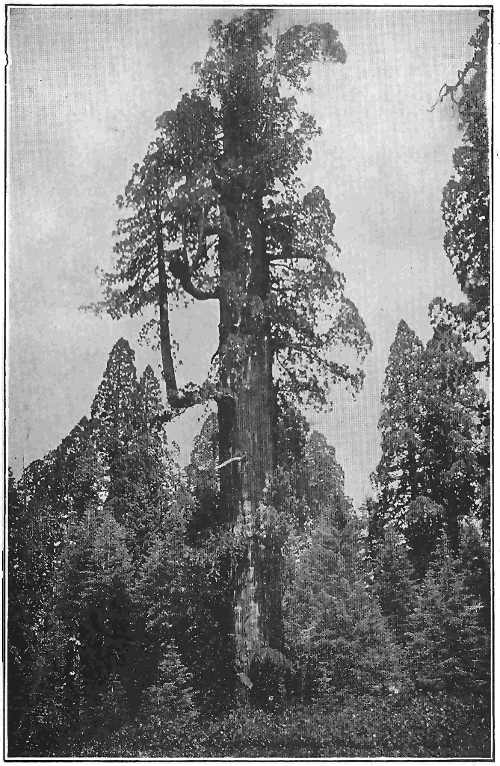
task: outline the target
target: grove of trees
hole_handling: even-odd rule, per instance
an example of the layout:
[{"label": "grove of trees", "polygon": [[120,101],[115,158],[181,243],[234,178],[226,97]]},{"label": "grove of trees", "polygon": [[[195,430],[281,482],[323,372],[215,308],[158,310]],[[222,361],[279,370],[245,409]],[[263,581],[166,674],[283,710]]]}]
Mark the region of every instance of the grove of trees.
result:
[{"label": "grove of trees", "polygon": [[[490,401],[482,386],[489,373],[489,150],[487,81],[489,16],[485,10],[470,44],[474,53],[453,86],[443,86],[437,102],[451,100],[457,108],[464,138],[453,156],[454,174],[443,193],[444,247],[465,298],[458,307],[436,297],[429,310],[433,336],[425,344],[402,318],[390,349],[381,399],[381,455],[373,476],[374,496],[359,510],[345,493],[344,474],[333,447],[307,423],[303,407],[328,408],[334,384],[342,382],[355,394],[363,383],[362,361],[371,347],[371,338],[336,266],[339,249],[334,234],[335,215],[322,188],[304,189],[299,173],[321,128],[299,105],[315,67],[345,64],[346,50],[330,23],[298,25],[276,34],[271,9],[244,10],[227,23],[213,22],[209,52],[196,66],[197,86],[157,119],[156,135],[120,197],[113,270],[102,274],[103,300],[86,308],[115,317],[146,315],[141,334],[160,350],[162,384],[149,365],[138,378],[133,348],[123,337],[114,344],[89,411],[55,449],[8,480],[8,754],[15,757],[474,757],[490,755]],[[182,352],[172,334],[172,313],[190,301],[218,303],[219,341],[205,380],[178,387],[177,378]],[[195,405],[204,405],[204,419],[186,467],[181,467],[169,431],[171,421]]]}]

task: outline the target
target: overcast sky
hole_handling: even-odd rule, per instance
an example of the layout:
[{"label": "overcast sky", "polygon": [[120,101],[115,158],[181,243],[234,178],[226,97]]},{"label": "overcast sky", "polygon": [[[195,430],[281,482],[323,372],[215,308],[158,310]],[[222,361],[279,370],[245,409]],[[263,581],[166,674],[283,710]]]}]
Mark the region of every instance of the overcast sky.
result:
[{"label": "overcast sky", "polygon": [[[53,449],[88,410],[113,343],[123,335],[135,349],[139,373],[148,361],[158,370],[158,357],[136,343],[138,324],[130,320],[115,322],[79,312],[80,305],[100,298],[95,266],[110,266],[116,210],[114,202],[154,133],[155,118],[194,85],[191,63],[202,58],[208,46],[208,27],[215,17],[227,19],[239,11],[227,8],[65,7],[10,7],[8,29],[8,242],[9,325],[8,329],[9,459],[17,474],[24,456],[25,464]],[[365,364],[366,378],[363,392],[354,400],[338,388],[333,391],[335,406],[332,414],[312,416],[313,425],[334,445],[346,475],[346,490],[359,503],[370,490],[369,475],[378,461],[380,394],[389,348],[401,317],[425,340],[431,335],[426,306],[437,294],[456,300],[461,296],[442,247],[441,192],[452,171],[452,151],[460,140],[456,117],[447,105],[428,112],[443,81],[452,82],[469,55],[468,40],[478,24],[477,10],[465,8],[337,8],[279,9],[274,24],[281,32],[294,23],[330,20],[347,49],[347,64],[316,68],[312,93],[304,102],[323,127],[323,136],[314,143],[312,164],[302,173],[308,185],[323,185],[337,217],[336,229],[349,296],[356,302],[373,338],[373,350]],[[179,381],[200,380],[216,347],[217,309],[201,305],[178,316],[175,322],[176,337],[185,351]],[[201,412],[185,416],[170,429],[186,461]]]}]

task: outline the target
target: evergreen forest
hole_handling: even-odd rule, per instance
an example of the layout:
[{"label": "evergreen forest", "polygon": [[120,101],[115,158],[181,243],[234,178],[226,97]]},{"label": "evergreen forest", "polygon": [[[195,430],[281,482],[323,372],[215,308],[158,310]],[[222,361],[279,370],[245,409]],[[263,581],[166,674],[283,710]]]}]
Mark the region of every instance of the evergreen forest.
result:
[{"label": "evergreen forest", "polygon": [[[54,450],[8,477],[7,737],[9,757],[88,758],[485,758],[491,756],[490,331],[489,10],[480,11],[468,58],[452,85],[436,83],[436,110],[452,106],[460,131],[442,198],[443,250],[464,297],[458,305],[436,296],[429,307],[431,336],[425,343],[402,316],[388,355],[380,405],[380,456],[371,478],[373,493],[357,508],[347,494],[335,448],[308,421],[307,412],[328,410],[339,384],[356,395],[364,385],[363,361],[373,348],[370,333],[339,269],[334,210],[322,187],[305,188],[299,171],[311,160],[311,143],[322,129],[301,106],[315,67],[343,67],[349,52],[330,23],[298,24],[275,34],[272,9],[238,10],[229,22],[213,21],[207,57],[194,65],[198,84],[158,117],[155,134],[118,201],[113,269],[101,271],[102,300],[83,309],[115,318],[145,316],[139,339],[157,351],[159,369],[137,370],[133,341],[122,337],[113,345],[89,410]],[[177,383],[184,348],[173,336],[172,315],[188,301],[213,303],[219,312],[217,348],[203,382]],[[204,413],[188,465],[182,465],[170,429],[174,421],[201,404]]]}]

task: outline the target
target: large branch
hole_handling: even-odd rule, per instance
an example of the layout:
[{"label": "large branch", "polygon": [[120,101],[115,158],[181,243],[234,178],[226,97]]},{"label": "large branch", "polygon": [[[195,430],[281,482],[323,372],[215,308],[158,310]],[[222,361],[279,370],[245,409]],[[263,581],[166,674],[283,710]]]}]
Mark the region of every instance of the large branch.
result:
[{"label": "large branch", "polygon": [[193,282],[193,274],[196,270],[206,255],[206,236],[218,233],[217,227],[210,227],[206,225],[205,219],[204,208],[201,209],[198,227],[198,239],[197,248],[192,260],[192,266],[189,265],[187,239],[184,223],[182,226],[182,247],[169,252],[170,259],[169,268],[171,273],[180,283],[185,292],[197,300],[204,300],[217,299],[219,296],[219,289],[204,290],[196,286]]},{"label": "large branch", "polygon": [[185,292],[200,301],[219,298],[219,289],[215,288],[212,290],[202,290],[193,284],[191,272],[187,261],[186,254],[184,249],[169,252],[171,256],[169,267],[171,273],[180,283]]},{"label": "large branch", "polygon": [[180,391],[177,385],[172,349],[172,343],[170,331],[166,261],[168,255],[170,271],[174,277],[178,278],[184,290],[199,300],[204,300],[216,296],[216,292],[202,291],[193,285],[187,262],[187,254],[185,248],[169,253],[165,253],[161,209],[157,208],[154,218],[155,224],[155,235],[157,250],[158,294],[160,314],[160,342],[163,372],[169,408],[163,415],[159,416],[157,426],[170,420],[174,415],[202,401],[202,389],[195,386],[189,386]]},{"label": "large branch", "polygon": [[167,278],[165,264],[165,256],[161,217],[161,213],[158,209],[156,216],[155,225],[155,231],[157,250],[158,284],[158,293],[160,320],[160,346],[162,361],[163,376],[165,381],[166,392],[169,403],[175,399],[178,392],[172,350],[172,344],[170,331]]},{"label": "large branch", "polygon": [[169,409],[154,419],[154,425],[160,426],[167,422],[169,422],[175,417],[194,405],[205,404],[209,399],[217,402],[226,399],[234,399],[233,393],[227,389],[217,387],[212,384],[205,383],[204,385],[189,384],[184,388],[170,393],[168,399]]}]

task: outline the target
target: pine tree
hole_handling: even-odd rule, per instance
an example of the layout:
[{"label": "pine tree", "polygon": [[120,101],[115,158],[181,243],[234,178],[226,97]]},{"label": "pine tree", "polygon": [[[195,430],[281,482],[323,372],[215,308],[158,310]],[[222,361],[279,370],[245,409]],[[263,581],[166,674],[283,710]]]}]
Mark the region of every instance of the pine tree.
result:
[{"label": "pine tree", "polygon": [[106,466],[108,479],[105,489],[105,507],[126,530],[128,548],[135,565],[139,567],[154,537],[160,534],[178,494],[176,487],[180,482],[179,470],[168,452],[164,432],[157,418],[163,410],[159,383],[151,368],[147,367],[137,383],[134,354],[127,341],[120,339],[111,350],[104,376],[92,405],[94,443]]},{"label": "pine tree", "polygon": [[160,384],[151,366],[147,365],[139,381],[138,388],[139,409],[142,415],[141,424],[142,428],[147,431],[152,430],[158,418],[164,410],[160,386]]},{"label": "pine tree", "polygon": [[382,614],[386,619],[389,626],[399,641],[403,641],[408,625],[408,619],[414,605],[415,581],[415,574],[410,562],[404,538],[390,523],[383,532],[383,538],[374,557],[373,566],[373,587],[379,601]]},{"label": "pine tree", "polygon": [[[125,339],[121,338],[116,343],[111,351],[103,377],[91,407],[91,414],[94,430],[94,439],[97,445],[107,471],[107,493],[109,498],[126,498],[128,488],[127,459],[130,443],[140,423],[137,376],[134,360],[134,353]],[[117,502],[115,510],[117,521],[121,523],[123,510]]]},{"label": "pine tree", "polygon": [[30,542],[30,568],[34,586],[40,595],[45,594],[49,599],[53,591],[53,585],[61,565],[68,530],[81,510],[94,496],[92,482],[88,480],[87,470],[92,462],[92,457],[88,450],[86,423],[82,420],[55,450],[51,451],[41,459],[34,461],[24,470],[18,485],[23,497],[27,527],[25,533]]},{"label": "pine tree", "polygon": [[379,499],[377,511],[382,525],[389,521],[394,522],[401,530],[409,503],[421,493],[423,487],[420,472],[420,455],[421,449],[419,427],[420,414],[418,400],[418,394],[422,372],[422,342],[402,319],[398,326],[395,339],[391,345],[382,394],[382,413],[378,424],[382,439],[382,456],[373,478],[378,491]]},{"label": "pine tree", "polygon": [[306,680],[306,686],[329,692],[347,687],[358,690],[366,690],[371,687],[389,683],[395,674],[397,653],[381,613],[375,596],[370,592],[365,571],[357,521],[353,517],[341,526],[333,508],[329,513],[324,512],[313,534],[311,545],[301,556],[296,577],[285,598],[285,608],[288,652],[312,679]]},{"label": "pine tree", "polygon": [[89,646],[95,641],[99,656],[82,657],[82,665],[87,679],[95,678],[96,684],[103,687],[111,674],[122,671],[127,672],[124,664],[127,645],[130,640],[130,627],[132,563],[126,543],[126,530],[118,524],[113,516],[108,512],[96,528],[92,552],[96,578],[88,584],[89,588],[86,605],[87,609],[86,622],[80,627],[82,647]]},{"label": "pine tree", "polygon": [[129,438],[132,431],[138,424],[138,391],[137,376],[134,359],[135,355],[128,342],[124,338],[120,338],[115,344],[111,350],[103,377],[91,407],[91,417],[98,422],[100,434],[110,441],[109,451],[122,444]]},{"label": "pine tree", "polygon": [[234,684],[234,645],[232,604],[235,570],[233,559],[240,555],[234,537],[229,530],[222,534],[205,536],[203,543],[197,542],[196,547],[185,544],[185,538],[174,534],[157,543],[145,564],[136,591],[135,599],[139,612],[142,604],[148,604],[145,616],[145,638],[151,660],[150,666],[155,668],[158,661],[157,648],[172,641],[176,642],[184,663],[192,675],[193,686],[215,705],[228,704]]},{"label": "pine tree", "polygon": [[[156,670],[158,657],[147,663],[152,650],[145,632],[149,601],[137,608],[137,577],[156,539],[171,543],[168,549],[175,575],[166,587],[172,586],[177,596],[183,591],[175,568],[184,544],[186,517],[192,502],[185,480],[168,452],[162,426],[156,421],[161,405],[159,383],[148,367],[137,385],[132,349],[121,339],[112,350],[105,374],[92,405],[92,420],[83,419],[59,445],[43,459],[28,466],[17,487],[11,477],[9,538],[11,545],[9,603],[13,640],[9,658],[11,748],[22,748],[28,738],[30,752],[61,752],[91,732],[107,710],[118,725],[125,715],[136,713],[145,686]],[[176,600],[177,615],[182,615],[186,601]],[[159,594],[154,589],[149,595],[154,604]]]},{"label": "pine tree", "polygon": [[[325,510],[335,508],[339,523],[345,523],[351,511],[350,502],[344,495],[344,473],[336,458],[335,448],[328,444],[324,435],[316,431],[312,431],[305,442],[303,468],[301,475],[303,491],[303,496],[307,503],[310,521],[317,521]],[[297,495],[301,496],[299,483]]]},{"label": "pine tree", "polygon": [[349,517],[351,503],[344,493],[344,472],[337,461],[334,447],[328,444],[324,435],[316,431],[310,431],[309,425],[301,415],[294,410],[290,410],[283,419],[278,422],[279,430],[277,467],[274,478],[272,503],[284,513],[295,533],[302,534],[319,520],[323,511],[334,506],[340,516]]},{"label": "pine tree", "polygon": [[191,685],[191,676],[183,664],[178,650],[174,643],[170,642],[160,647],[161,658],[158,664],[158,668],[153,682],[146,690],[141,708],[140,715],[148,720],[149,726],[160,723],[164,720],[170,720],[181,717],[194,710],[193,691]]},{"label": "pine tree", "polygon": [[424,349],[404,323],[400,323],[395,343],[391,348],[382,397],[383,410],[379,425],[382,433],[382,456],[373,478],[378,490],[378,497],[370,522],[371,535],[380,534],[386,524],[392,522],[405,537],[413,552],[422,557],[420,564],[413,560],[418,570],[423,572],[434,542],[443,528],[449,536],[453,547],[457,551],[460,524],[463,519],[474,517],[486,520],[489,515],[485,493],[488,478],[487,459],[487,435],[481,413],[485,403],[485,395],[476,382],[474,359],[463,346],[459,337],[443,326],[438,327]]},{"label": "pine tree", "polygon": [[118,731],[131,717],[129,697],[121,679],[118,674],[111,674],[104,689],[100,695],[99,704],[99,712],[102,723],[98,731],[101,739],[105,740],[114,732]]},{"label": "pine tree", "polygon": [[81,730],[91,731],[99,721],[104,698],[108,696],[112,679],[134,673],[134,668],[127,668],[126,663],[132,631],[131,616],[131,586],[132,570],[130,557],[125,542],[126,534],[109,512],[104,512],[100,519],[94,518],[89,526],[82,521],[72,532],[73,544],[67,553],[65,564],[58,584],[57,613],[59,621],[64,625],[67,637],[68,653],[72,649],[72,665],[66,672],[65,683],[72,682],[75,687],[74,698],[78,705],[78,722]]},{"label": "pine tree", "polygon": [[182,580],[182,571],[185,565],[183,535],[181,529],[181,534],[173,538],[161,538],[157,536],[152,542],[147,555],[134,581],[132,613],[135,637],[129,648],[128,664],[137,669],[135,681],[131,678],[129,690],[135,711],[139,708],[145,688],[152,683],[160,660],[160,647],[173,640],[175,626],[180,619],[181,609],[180,605],[181,597],[179,580]]},{"label": "pine tree", "polygon": [[[9,581],[8,587],[9,631],[8,681],[9,709],[9,750],[12,754],[25,752],[25,747],[35,747],[40,726],[32,699],[43,680],[45,670],[44,644],[46,636],[52,633],[53,616],[56,594],[55,584],[61,569],[64,552],[65,535],[72,512],[70,499],[62,490],[58,471],[54,472],[54,466],[59,464],[57,452],[53,452],[41,460],[35,461],[27,467],[16,486],[11,476],[9,483],[9,552],[8,559]],[[31,744],[25,744],[28,738]]]},{"label": "pine tree", "polygon": [[104,506],[123,524],[127,534],[127,545],[136,568],[142,563],[156,535],[162,536],[167,533],[171,520],[175,515],[175,508],[188,496],[181,470],[170,454],[162,434],[138,432],[132,438],[128,445],[128,449],[122,460],[123,477],[120,483],[112,485]]},{"label": "pine tree", "polygon": [[489,681],[489,642],[487,633],[480,627],[478,616],[480,605],[476,598],[466,589],[465,578],[458,561],[454,558],[447,540],[442,536],[428,571],[418,590],[415,611],[410,615],[406,657],[407,668],[410,675],[423,688],[446,688],[463,691],[468,688],[483,688]]},{"label": "pine tree", "polygon": [[18,745],[18,755],[53,757],[70,754],[70,743],[73,737],[78,736],[80,721],[80,700],[79,677],[74,673],[75,661],[74,645],[64,622],[52,613],[46,623],[43,635],[39,638],[33,674],[30,682],[27,714],[22,726],[23,742]]}]

